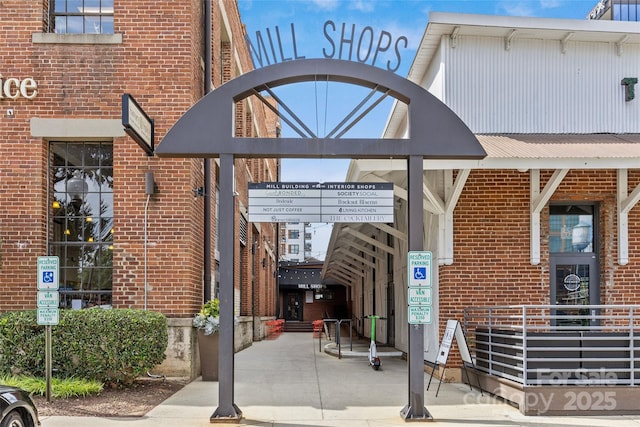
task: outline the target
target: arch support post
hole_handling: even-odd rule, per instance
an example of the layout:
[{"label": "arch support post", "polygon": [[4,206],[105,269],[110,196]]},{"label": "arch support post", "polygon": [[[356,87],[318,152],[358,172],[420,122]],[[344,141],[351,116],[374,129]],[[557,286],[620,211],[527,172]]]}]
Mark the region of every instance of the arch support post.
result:
[{"label": "arch support post", "polygon": [[[409,346],[408,359],[409,368],[408,403],[400,412],[401,416],[407,421],[430,420],[433,418],[424,405],[425,400],[424,369],[424,324],[410,324],[408,330],[408,342]],[[413,155],[408,158],[407,170],[408,176],[408,230],[407,234],[409,251],[420,251],[424,250],[423,181],[423,156]]]},{"label": "arch support post", "polygon": [[[219,351],[219,405],[210,418],[210,422],[220,422],[239,421],[242,417],[242,413],[234,402],[234,279],[234,249],[220,251],[220,288],[219,292],[220,308]],[[230,154],[220,154],[220,168],[219,239],[220,248],[235,248],[234,227],[234,156]]]}]

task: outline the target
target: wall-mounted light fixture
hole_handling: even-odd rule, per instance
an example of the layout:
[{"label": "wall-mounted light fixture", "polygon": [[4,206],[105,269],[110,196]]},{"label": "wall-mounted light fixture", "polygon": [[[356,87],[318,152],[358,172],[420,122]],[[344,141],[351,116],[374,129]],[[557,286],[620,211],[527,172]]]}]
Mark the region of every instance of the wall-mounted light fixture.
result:
[{"label": "wall-mounted light fixture", "polygon": [[204,187],[199,187],[192,189],[193,194],[194,192],[194,197],[204,197],[205,195],[205,191]]}]

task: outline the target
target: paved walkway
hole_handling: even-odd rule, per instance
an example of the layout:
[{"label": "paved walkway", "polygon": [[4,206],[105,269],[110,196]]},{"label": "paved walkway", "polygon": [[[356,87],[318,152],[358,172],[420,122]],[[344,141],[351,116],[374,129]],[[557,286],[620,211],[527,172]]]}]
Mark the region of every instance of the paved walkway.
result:
[{"label": "paved walkway", "polygon": [[[278,427],[306,426],[311,427],[379,427],[407,425],[398,413],[408,402],[408,377],[407,362],[398,357],[383,357],[381,370],[376,372],[369,367],[365,357],[356,354],[339,359],[318,350],[318,340],[312,340],[310,333],[284,333],[278,339],[258,342],[236,355],[235,402],[245,417],[240,424],[216,424],[223,425]],[[434,421],[409,424],[441,426],[529,426],[533,427],[556,426],[591,426],[595,427],[640,426],[640,416],[586,417],[526,417],[515,408],[492,396],[482,395],[476,390],[470,391],[468,386],[460,384],[443,384],[436,399],[435,395],[436,382],[425,395],[427,409]],[[42,427],[101,427],[105,426],[166,427],[211,426],[209,419],[218,404],[218,383],[196,380],[141,418],[43,417]],[[430,377],[425,374],[425,386]]]}]

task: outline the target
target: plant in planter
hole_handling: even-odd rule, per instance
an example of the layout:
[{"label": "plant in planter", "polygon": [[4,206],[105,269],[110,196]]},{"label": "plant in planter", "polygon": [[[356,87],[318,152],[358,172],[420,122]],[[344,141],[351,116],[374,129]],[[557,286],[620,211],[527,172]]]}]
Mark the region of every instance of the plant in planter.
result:
[{"label": "plant in planter", "polygon": [[217,333],[219,329],[219,304],[219,300],[216,298],[206,302],[195,316],[193,320],[193,325],[198,331],[198,347],[200,355],[200,362],[202,378],[203,381],[218,381],[218,367],[219,335]]},{"label": "plant in planter", "polygon": [[198,314],[197,313],[193,320],[193,326],[197,329],[203,331],[204,335],[211,335],[215,333],[219,330],[219,298],[214,299],[206,302],[203,306]]}]

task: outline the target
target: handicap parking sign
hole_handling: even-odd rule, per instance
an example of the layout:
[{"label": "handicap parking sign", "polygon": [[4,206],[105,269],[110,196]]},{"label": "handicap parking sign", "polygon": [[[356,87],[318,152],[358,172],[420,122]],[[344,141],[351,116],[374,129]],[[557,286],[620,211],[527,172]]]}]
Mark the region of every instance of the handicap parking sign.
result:
[{"label": "handicap parking sign", "polygon": [[408,269],[409,287],[418,287],[422,286],[431,287],[431,275],[432,253],[428,251],[410,251],[408,254]]},{"label": "handicap parking sign", "polygon": [[39,257],[38,256],[37,271],[38,290],[58,290],[59,286],[59,258],[56,256],[43,256]]}]

